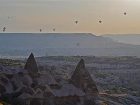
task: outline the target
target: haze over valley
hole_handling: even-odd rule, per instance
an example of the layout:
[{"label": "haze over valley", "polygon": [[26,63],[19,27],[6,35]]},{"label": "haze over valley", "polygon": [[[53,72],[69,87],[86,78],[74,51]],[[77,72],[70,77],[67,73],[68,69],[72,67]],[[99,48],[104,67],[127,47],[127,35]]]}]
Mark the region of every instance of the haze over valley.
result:
[{"label": "haze over valley", "polygon": [[94,35],[90,33],[1,33],[0,36],[0,53],[1,57],[9,56],[10,57],[27,57],[27,55],[31,52],[35,53],[37,57],[38,56],[84,56],[139,56],[140,50],[140,45],[135,45],[123,43],[121,41],[121,43],[117,41],[107,37],[99,36]]}]

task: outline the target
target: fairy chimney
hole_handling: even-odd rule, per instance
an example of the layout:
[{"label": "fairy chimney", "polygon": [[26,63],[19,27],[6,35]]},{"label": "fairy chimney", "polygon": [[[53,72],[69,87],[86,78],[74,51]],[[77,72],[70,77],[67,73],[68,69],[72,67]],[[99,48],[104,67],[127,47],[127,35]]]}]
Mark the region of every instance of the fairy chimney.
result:
[{"label": "fairy chimney", "polygon": [[85,60],[81,59],[76,68],[71,78],[71,82],[77,87],[81,89],[85,92],[88,97],[97,97],[98,95],[98,91],[97,87],[90,74],[87,70],[86,70],[84,61]]},{"label": "fairy chimney", "polygon": [[36,61],[34,57],[33,53],[31,53],[27,60],[26,64],[25,65],[24,69],[28,70],[28,72],[32,77],[37,76],[38,72],[38,69]]}]

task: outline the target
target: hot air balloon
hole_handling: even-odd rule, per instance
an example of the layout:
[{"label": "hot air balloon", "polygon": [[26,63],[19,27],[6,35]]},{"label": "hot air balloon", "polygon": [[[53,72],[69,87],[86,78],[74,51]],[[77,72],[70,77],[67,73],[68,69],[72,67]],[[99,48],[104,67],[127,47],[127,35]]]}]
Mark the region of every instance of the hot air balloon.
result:
[{"label": "hot air balloon", "polygon": [[6,27],[3,27],[3,32],[7,31],[6,30]]},{"label": "hot air balloon", "polygon": [[102,23],[101,19],[99,22],[100,23]]},{"label": "hot air balloon", "polygon": [[53,31],[55,31],[55,28],[53,28]]},{"label": "hot air balloon", "polygon": [[128,13],[124,12],[124,16],[125,15]]},{"label": "hot air balloon", "polygon": [[75,21],[76,24],[78,24],[78,21]]}]

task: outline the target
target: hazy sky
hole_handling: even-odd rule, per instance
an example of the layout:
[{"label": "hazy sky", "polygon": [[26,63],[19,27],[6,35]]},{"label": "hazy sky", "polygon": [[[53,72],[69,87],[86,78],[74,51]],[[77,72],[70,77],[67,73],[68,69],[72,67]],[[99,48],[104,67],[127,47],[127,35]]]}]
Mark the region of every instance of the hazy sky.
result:
[{"label": "hazy sky", "polygon": [[[0,33],[3,27],[7,27],[6,32],[39,32],[39,29],[42,28],[43,32],[52,32],[52,28],[56,28],[56,32],[91,32],[97,34],[118,33],[140,33],[140,0],[0,0]],[[80,21],[77,25],[73,22],[76,20]],[[98,20],[102,20],[102,24],[99,24]],[[127,12],[127,15],[123,15],[124,12]]]}]

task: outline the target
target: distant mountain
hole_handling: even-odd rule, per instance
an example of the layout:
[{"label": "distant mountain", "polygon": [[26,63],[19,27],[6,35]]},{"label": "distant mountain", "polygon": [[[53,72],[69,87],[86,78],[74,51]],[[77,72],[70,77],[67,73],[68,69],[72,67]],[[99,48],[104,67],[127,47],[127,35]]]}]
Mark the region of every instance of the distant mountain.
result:
[{"label": "distant mountain", "polygon": [[3,55],[8,56],[14,56],[18,55],[19,56],[26,56],[31,52],[35,53],[36,56],[41,56],[45,55],[52,56],[77,56],[75,55],[84,56],[91,56],[89,55],[96,56],[140,56],[140,45],[135,45],[120,43],[111,39],[111,38],[101,36],[97,36],[90,33],[1,33],[0,36],[0,55],[3,56]]},{"label": "distant mountain", "polygon": [[102,35],[105,37],[110,38],[116,41],[129,44],[140,45],[140,34],[110,34],[106,35]]}]

